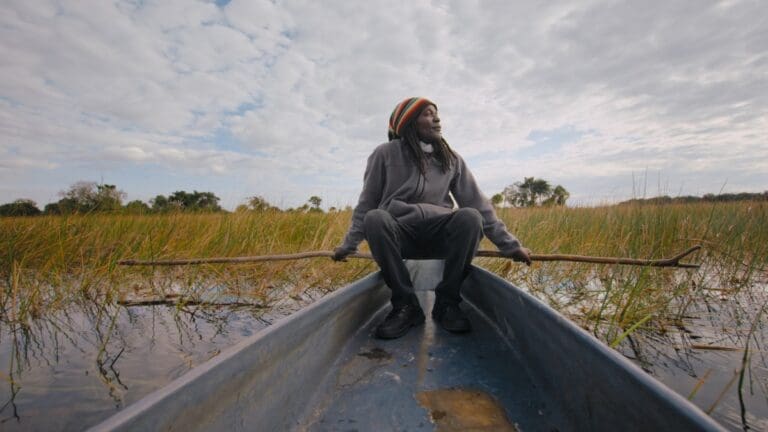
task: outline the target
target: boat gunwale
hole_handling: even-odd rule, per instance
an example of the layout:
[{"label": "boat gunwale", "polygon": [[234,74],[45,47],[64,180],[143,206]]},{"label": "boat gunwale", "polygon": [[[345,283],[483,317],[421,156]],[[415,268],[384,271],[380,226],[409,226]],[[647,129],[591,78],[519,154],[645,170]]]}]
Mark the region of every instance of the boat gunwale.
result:
[{"label": "boat gunwale", "polygon": [[[317,321],[318,316],[328,315],[329,312],[343,307],[361,296],[367,295],[377,288],[383,288],[383,279],[378,271],[361,278],[329,294],[294,313],[279,319],[269,326],[262,329],[255,334],[222,351],[219,355],[199,365],[162,387],[150,393],[99,423],[86,430],[90,432],[124,430],[134,430],[138,427],[143,427],[142,423],[148,414],[162,405],[172,403],[172,398],[186,398],[185,391],[199,384],[201,379],[217,373],[219,368],[226,368],[228,363],[236,360],[250,350],[260,346],[265,342],[272,342],[282,333],[292,333],[292,327],[303,320]],[[380,309],[385,303],[383,297],[379,294],[378,301],[373,298],[373,303],[382,303],[372,308],[374,312]],[[163,430],[175,429],[162,422],[153,424]],[[374,315],[371,313],[367,320]]]},{"label": "boat gunwale", "polygon": [[[693,403],[671,389],[643,370],[636,364],[583,329],[538,298],[488,270],[475,266],[465,282],[469,285],[478,284],[477,279],[487,279],[502,287],[511,287],[509,294],[518,298],[506,299],[524,303],[527,312],[533,312],[541,315],[544,321],[573,337],[572,341],[574,346],[590,350],[592,354],[606,362],[604,366],[610,366],[619,373],[624,373],[625,377],[617,376],[617,380],[625,378],[642,388],[631,388],[635,392],[641,390],[667,404],[674,412],[678,413],[691,424],[696,426],[693,430],[724,431],[723,427]],[[479,294],[474,290],[462,289],[463,296],[494,326],[504,340],[519,351],[520,332],[515,333],[508,325],[501,325],[500,316],[481,302],[488,293]],[[542,374],[537,368],[530,368],[530,373],[545,382],[551,381],[552,375]],[[562,406],[563,411],[572,411],[572,407]],[[500,300],[496,299],[491,304],[497,307]],[[581,373],[588,374],[588,370]]]},{"label": "boat gunwale", "polygon": [[[330,329],[335,346],[327,348],[331,351],[315,365],[317,370],[333,367],[346,346],[342,343],[344,338],[348,339],[387,304],[389,294],[379,272],[375,272],[331,293],[295,313],[280,319],[252,336],[223,351],[216,357],[197,366],[165,386],[140,399],[88,430],[132,430],[148,423],[154,429],[184,429],[174,422],[145,420],[154,410],[166,414],[160,407],[165,404],[178,409],[172,413],[174,420],[193,409],[186,405],[195,404],[194,388],[202,386],[212,387],[217,384],[199,383],[207,378],[221,381],[221,374],[227,376],[248,374],[247,370],[218,370],[240,366],[239,356],[254,357],[253,351],[267,353],[257,355],[259,361],[287,362],[269,350],[270,344],[283,350],[288,342],[282,336],[294,337],[299,334],[311,344],[323,344],[311,338],[318,330],[311,325],[323,326],[322,338]],[[524,334],[533,324],[522,319],[534,317],[545,328],[559,332],[557,337],[567,341],[587,358],[594,356],[602,361],[598,370],[579,370],[580,379],[589,382],[609,368],[617,372],[616,383],[633,382],[630,393],[641,391],[655,404],[680,417],[677,421],[689,426],[690,430],[723,431],[722,427],[692,403],[670,389],[616,351],[612,349],[537,298],[487,270],[474,266],[462,291],[468,303],[472,304],[491,324],[506,343],[525,356],[529,347]],[[565,402],[555,401],[573,424],[593,429],[621,424],[613,413],[596,413],[589,410],[603,410],[599,401],[576,400],[574,406],[568,406],[567,395]],[[291,398],[292,405],[281,405],[282,410],[291,411],[296,419],[313,409],[309,404],[330,372],[326,370],[304,382],[295,382],[301,378],[292,376],[287,388],[274,390],[290,394],[298,384],[299,392],[307,393]],[[260,422],[265,420],[239,407],[225,408],[228,417],[249,417],[224,420],[230,429],[245,429],[249,426],[271,429]],[[430,289],[439,278],[438,267],[418,264],[410,267],[417,290]],[[552,386],[553,375],[544,374],[543,367],[534,355],[528,360],[541,367],[535,368],[526,362],[529,374],[541,382],[545,394],[563,389]],[[273,419],[268,420],[282,429],[298,423],[286,423],[287,414],[282,412],[278,423]],[[297,375],[309,378],[313,371],[301,370],[299,366],[293,366]],[[627,389],[610,388],[615,383],[602,383],[597,379],[598,384],[607,385],[610,391],[619,394]],[[277,364],[278,372],[285,373],[286,364]],[[583,423],[607,418],[607,423]],[[249,401],[251,405],[263,410],[258,401]],[[638,400],[638,395],[629,395],[626,400]],[[507,316],[514,311],[520,312],[520,316]],[[346,323],[350,313],[356,319]],[[578,415],[589,416],[589,420],[579,419]],[[589,389],[583,399],[590,399]],[[336,334],[340,324],[345,328]],[[546,350],[535,355],[548,355]],[[603,389],[594,389],[598,396]],[[511,326],[517,320],[516,329]]]}]

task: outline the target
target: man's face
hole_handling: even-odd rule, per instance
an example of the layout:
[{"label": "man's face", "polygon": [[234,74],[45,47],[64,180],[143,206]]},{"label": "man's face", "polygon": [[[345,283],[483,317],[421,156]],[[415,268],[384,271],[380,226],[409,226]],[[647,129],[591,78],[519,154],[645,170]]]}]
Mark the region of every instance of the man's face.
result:
[{"label": "man's face", "polygon": [[442,138],[440,121],[436,106],[430,105],[424,108],[415,121],[415,125],[418,136],[423,141],[427,143],[439,143]]}]

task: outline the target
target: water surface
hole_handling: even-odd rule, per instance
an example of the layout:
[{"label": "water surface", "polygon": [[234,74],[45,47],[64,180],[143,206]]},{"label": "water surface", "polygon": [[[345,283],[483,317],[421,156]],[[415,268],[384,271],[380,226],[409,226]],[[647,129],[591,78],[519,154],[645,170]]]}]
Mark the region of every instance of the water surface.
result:
[{"label": "water surface", "polygon": [[[231,306],[107,306],[87,303],[76,304],[23,326],[0,323],[0,427],[3,431],[54,430],[82,430],[99,422],[243,340],[322,295],[309,290],[300,297],[284,295],[281,301],[270,302],[271,308],[243,305]],[[768,430],[768,332],[766,328],[768,313],[757,319],[761,309],[768,303],[768,291],[763,283],[742,291],[707,290],[696,302],[689,304],[680,318],[669,323],[664,331],[638,330],[620,344],[618,350],[656,378],[698,406],[730,430]]]},{"label": "water surface", "polygon": [[311,301],[307,298],[288,299],[268,309],[245,306],[179,306],[171,305],[134,306],[72,305],[43,319],[36,319],[27,326],[0,323],[0,428],[4,431],[54,430],[75,431],[91,426],[174,380],[194,367],[216,356],[224,350]]}]

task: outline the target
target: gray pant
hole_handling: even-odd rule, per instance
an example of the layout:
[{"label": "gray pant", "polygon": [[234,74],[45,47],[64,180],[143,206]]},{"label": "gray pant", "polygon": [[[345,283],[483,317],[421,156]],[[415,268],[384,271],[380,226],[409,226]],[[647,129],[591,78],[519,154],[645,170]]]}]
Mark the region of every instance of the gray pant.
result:
[{"label": "gray pant", "polygon": [[412,225],[400,223],[387,211],[379,209],[370,210],[364,217],[364,233],[374,258],[381,270],[385,282],[392,292],[391,303],[396,307],[417,301],[414,292],[413,285],[403,259],[445,259],[443,278],[436,288],[436,302],[453,303],[457,304],[461,301],[460,288],[470,269],[470,265],[482,236],[482,217],[475,208],[462,208],[452,213],[427,219]]}]

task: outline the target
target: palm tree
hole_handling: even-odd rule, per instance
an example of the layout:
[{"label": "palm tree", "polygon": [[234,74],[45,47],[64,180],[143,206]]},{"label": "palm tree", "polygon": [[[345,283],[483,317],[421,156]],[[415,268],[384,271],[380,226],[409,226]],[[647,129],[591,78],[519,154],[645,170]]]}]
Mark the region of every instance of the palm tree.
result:
[{"label": "palm tree", "polygon": [[561,185],[557,185],[554,189],[552,193],[553,199],[554,197],[555,204],[560,205],[565,205],[566,202],[570,195],[568,191]]},{"label": "palm tree", "polygon": [[494,207],[498,207],[503,203],[505,199],[503,194],[501,193],[497,193],[492,196],[491,201],[491,202]]},{"label": "palm tree", "polygon": [[314,211],[320,210],[320,207],[322,200],[319,196],[311,196],[308,200],[308,201],[313,207]]},{"label": "palm tree", "polygon": [[256,195],[249,198],[248,201],[248,205],[253,211],[261,212],[275,209],[264,197]]},{"label": "palm tree", "polygon": [[531,178],[531,184],[530,188],[531,192],[531,206],[536,206],[534,205],[539,204],[547,197],[552,194],[552,187],[546,180],[542,179],[537,179]]},{"label": "palm tree", "polygon": [[[501,194],[496,194],[502,196],[504,201],[515,207],[533,207],[539,205],[564,205],[570,194],[562,186],[557,185],[554,189],[547,180],[532,177],[524,177],[523,182],[515,182],[513,185],[507,186]],[[492,200],[495,204],[497,202]]]}]

